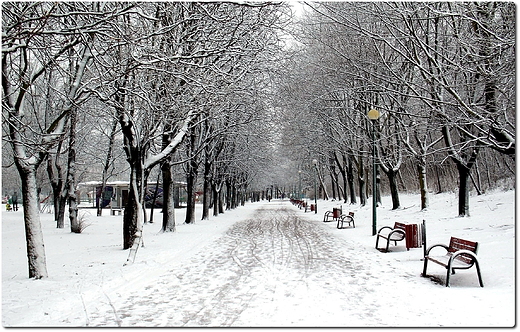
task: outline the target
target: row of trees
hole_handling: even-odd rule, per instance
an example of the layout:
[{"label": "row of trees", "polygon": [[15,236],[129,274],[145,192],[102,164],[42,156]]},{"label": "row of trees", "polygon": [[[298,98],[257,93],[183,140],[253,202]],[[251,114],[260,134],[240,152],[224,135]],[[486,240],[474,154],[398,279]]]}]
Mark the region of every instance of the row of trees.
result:
[{"label": "row of trees", "polygon": [[[148,179],[160,179],[165,194],[161,228],[166,232],[175,230],[173,185],[181,173],[188,192],[186,223],[195,222],[195,191],[203,188],[202,220],[216,215],[243,202],[247,193],[273,188],[270,192],[312,184],[315,169],[324,198],[339,197],[354,204],[366,202],[373,129],[375,133],[377,164],[389,181],[377,180],[383,190],[391,192],[393,209],[399,207],[399,190],[420,188],[422,209],[427,207],[428,184],[444,190],[455,181],[459,183],[459,215],[469,213],[469,185],[472,180],[478,190],[484,190],[484,177],[489,184],[514,175],[515,135],[515,7],[512,3],[336,2],[307,3],[308,12],[294,28],[292,40],[286,32],[291,18],[289,4],[278,3],[112,2],[3,2],[2,7],[2,70],[3,166],[16,165],[22,188],[30,278],[47,277],[37,197],[43,181],[52,186],[57,227],[63,227],[67,205],[72,233],[81,231],[75,190],[78,182],[92,180],[129,179],[130,193],[123,219],[123,246],[132,261],[140,242],[146,217],[143,202]],[[383,115],[377,122],[370,123],[365,114],[375,108]],[[288,40],[295,45],[291,51],[283,46]],[[319,160],[317,168],[310,161]]]},{"label": "row of trees", "polygon": [[[515,5],[505,2],[465,3],[384,2],[310,2],[295,34],[299,42],[285,64],[291,73],[280,80],[280,108],[285,111],[287,153],[297,156],[292,169],[303,169],[311,177],[313,170],[310,159],[319,158],[318,176],[324,199],[329,196],[324,183],[326,176],[330,173],[332,195],[355,204],[358,196],[364,206],[367,194],[368,174],[371,169],[372,130],[376,130],[377,164],[388,180],[385,188],[391,193],[393,209],[400,207],[399,188],[406,188],[409,183],[418,184],[413,190],[421,190],[421,208],[428,208],[428,184],[437,186],[439,190],[456,189],[451,186],[441,187],[441,179],[449,179],[458,184],[459,197],[458,212],[461,216],[469,214],[469,193],[471,182],[480,193],[484,189],[483,178],[492,186],[501,179],[514,177],[515,147],[515,44]],[[366,115],[373,108],[383,115],[371,124]],[[378,189],[381,180],[378,172]]]},{"label": "row of trees", "polygon": [[[130,249],[129,260],[133,260],[141,239],[145,219],[143,205],[146,185],[152,170],[160,169],[164,192],[163,231],[175,231],[173,200],[174,167],[184,167],[187,181],[188,199],[187,223],[194,223],[194,192],[199,174],[203,174],[204,198],[203,220],[209,217],[209,205],[213,205],[215,214],[222,212],[222,187],[227,186],[228,199],[236,206],[237,197],[249,187],[262,184],[255,178],[268,154],[269,108],[265,96],[269,89],[268,68],[282,47],[279,32],[287,22],[290,13],[284,4],[260,3],[102,2],[4,2],[2,10],[2,106],[4,141],[11,149],[4,151],[5,160],[13,160],[21,179],[30,278],[47,277],[44,248],[38,208],[38,178],[40,166],[45,162],[53,192],[57,226],[64,227],[64,215],[67,204],[72,232],[81,232],[76,187],[78,179],[89,180],[88,171],[94,169],[103,184],[116,173],[126,174],[131,182],[123,219],[123,249]],[[117,163],[118,155],[126,158],[126,166]],[[256,146],[259,152],[253,152],[248,146]]]}]

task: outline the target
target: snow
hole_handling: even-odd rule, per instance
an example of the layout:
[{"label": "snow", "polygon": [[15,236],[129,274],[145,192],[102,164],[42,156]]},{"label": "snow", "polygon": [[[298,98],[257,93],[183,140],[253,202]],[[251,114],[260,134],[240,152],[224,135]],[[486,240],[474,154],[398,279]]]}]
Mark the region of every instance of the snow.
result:
[{"label": "snow", "polygon": [[[484,285],[479,287],[475,268],[458,271],[451,279],[451,288],[444,287],[446,269],[430,262],[427,272],[441,281],[421,277],[423,248],[405,249],[403,244],[391,245],[389,253],[383,253],[375,249],[375,238],[372,234],[372,211],[370,203],[364,207],[329,201],[318,201],[318,213],[300,211],[287,200],[276,200],[251,203],[206,221],[197,221],[194,225],[179,224],[175,233],[160,233],[160,213],[155,213],[156,223],[144,225],[144,247],[140,248],[134,264],[123,266],[129,252],[122,250],[122,216],[110,216],[96,217],[94,209],[82,209],[80,213],[87,213],[89,225],[82,234],[70,233],[70,227],[56,229],[52,214],[41,214],[49,278],[34,280],[28,278],[22,210],[2,213],[2,321],[4,327],[151,326],[227,326],[250,327],[281,326],[398,327],[513,327],[516,323],[515,275],[515,190],[470,197],[470,217],[457,217],[457,193],[444,193],[430,196],[430,209],[420,212],[419,195],[401,195],[402,208],[392,212],[390,197],[383,197],[383,206],[378,209],[378,228],[399,222],[420,223],[426,219],[428,245],[448,243],[451,236],[479,242],[478,254]],[[250,222],[279,209],[286,209],[299,220],[297,238],[290,238],[282,245],[299,246],[307,260],[303,263],[290,256],[292,252],[274,253],[272,264],[264,264],[270,249],[259,242],[251,249],[241,242],[249,233],[260,232],[256,239],[268,239],[272,234]],[[323,213],[340,205],[347,211],[355,212],[356,228],[336,229],[336,222],[323,223]],[[248,257],[265,265],[261,276],[248,268]],[[183,221],[185,210],[177,209],[176,222]],[[301,241],[307,237],[314,241]]]}]

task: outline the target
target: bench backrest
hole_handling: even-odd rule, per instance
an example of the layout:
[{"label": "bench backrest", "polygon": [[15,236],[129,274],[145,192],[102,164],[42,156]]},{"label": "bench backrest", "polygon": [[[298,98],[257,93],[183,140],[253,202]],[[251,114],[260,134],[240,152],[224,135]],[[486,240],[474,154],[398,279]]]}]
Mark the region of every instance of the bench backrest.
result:
[{"label": "bench backrest", "polygon": [[349,212],[349,217],[350,215],[353,219],[354,215],[354,212]]},{"label": "bench backrest", "polygon": [[404,231],[405,231],[405,229],[406,225],[403,223],[395,222],[394,227],[392,228],[396,229],[400,229]]},{"label": "bench backrest", "polygon": [[[477,252],[478,246],[478,242],[475,242],[462,239],[454,237],[451,237],[449,246],[448,251],[449,252],[453,253],[459,250],[467,250],[472,252],[476,254]],[[464,255],[462,255],[458,257],[463,261],[469,264],[471,264],[473,260],[470,256]]]}]

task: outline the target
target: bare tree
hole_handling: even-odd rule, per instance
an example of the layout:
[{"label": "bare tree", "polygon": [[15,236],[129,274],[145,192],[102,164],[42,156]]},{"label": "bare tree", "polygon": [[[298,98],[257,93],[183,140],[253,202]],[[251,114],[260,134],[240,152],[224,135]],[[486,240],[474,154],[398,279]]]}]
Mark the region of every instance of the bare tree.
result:
[{"label": "bare tree", "polygon": [[[313,23],[308,30],[307,39],[321,45],[321,57],[327,59],[316,65],[329,77],[341,77],[342,74],[355,84],[349,97],[393,115],[428,118],[415,111],[427,109],[437,125],[437,133],[428,133],[426,137],[436,137],[427,144],[425,139],[413,143],[421,144],[422,148],[441,148],[436,143],[441,132],[438,128],[443,128],[444,142],[448,144],[444,150],[456,164],[462,185],[459,191],[461,205],[466,204],[468,192],[465,177],[470,174],[479,150],[488,147],[509,155],[514,151],[514,124],[507,119],[512,119],[511,106],[512,90],[510,83],[515,71],[511,69],[514,25],[510,24],[514,10],[509,4],[426,3],[309,3],[314,10]],[[413,125],[401,127],[398,133],[425,127]],[[420,173],[425,174],[424,161],[423,157],[418,159]],[[339,86],[338,80],[329,79],[329,90]],[[425,134],[404,133],[403,137],[413,136],[418,137]],[[459,206],[459,214],[464,215],[468,210]],[[417,146],[407,145],[410,151],[416,151]],[[422,207],[426,198],[422,195]]]},{"label": "bare tree", "polygon": [[[83,5],[78,3],[73,5],[53,3],[11,3],[3,3],[2,76],[3,97],[2,102],[4,123],[8,128],[10,144],[14,153],[14,159],[22,181],[22,189],[27,248],[29,263],[29,277],[38,279],[47,276],[44,247],[38,210],[38,191],[36,181],[36,172],[39,166],[45,159],[49,151],[65,133],[65,126],[71,113],[81,102],[83,96],[81,86],[91,54],[90,43],[92,39],[89,34],[95,33],[98,25],[105,21],[104,13],[100,11],[98,16],[92,16],[92,10],[88,4]],[[36,97],[34,93],[38,88],[44,73],[61,64],[67,64],[66,58],[72,53],[77,57],[78,61],[72,72],[63,71],[72,77],[71,84],[67,87],[63,85],[64,104],[45,128],[36,124],[40,109],[32,109],[28,99]]]}]

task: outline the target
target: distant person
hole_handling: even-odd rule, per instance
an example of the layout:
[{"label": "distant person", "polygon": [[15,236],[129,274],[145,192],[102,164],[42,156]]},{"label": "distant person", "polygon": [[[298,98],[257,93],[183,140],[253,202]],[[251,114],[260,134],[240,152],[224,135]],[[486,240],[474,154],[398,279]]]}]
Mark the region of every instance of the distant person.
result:
[{"label": "distant person", "polygon": [[11,197],[12,201],[12,209],[15,211],[19,210],[18,209],[18,201],[17,192],[14,192],[13,196]]}]

